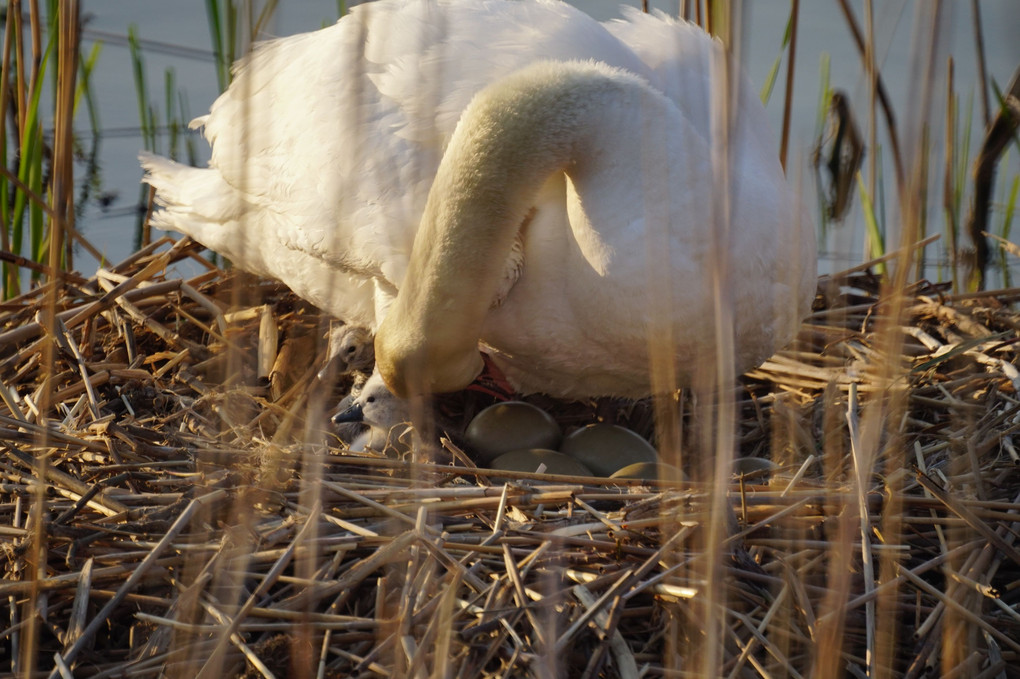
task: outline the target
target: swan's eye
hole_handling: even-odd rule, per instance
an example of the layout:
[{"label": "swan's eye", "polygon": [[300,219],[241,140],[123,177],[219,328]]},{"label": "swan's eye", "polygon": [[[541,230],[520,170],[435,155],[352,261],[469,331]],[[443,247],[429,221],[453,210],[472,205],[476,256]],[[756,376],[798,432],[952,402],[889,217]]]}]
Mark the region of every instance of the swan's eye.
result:
[{"label": "swan's eye", "polygon": [[366,399],[367,404],[368,403],[374,403],[375,399],[375,397],[371,397],[371,396]]}]

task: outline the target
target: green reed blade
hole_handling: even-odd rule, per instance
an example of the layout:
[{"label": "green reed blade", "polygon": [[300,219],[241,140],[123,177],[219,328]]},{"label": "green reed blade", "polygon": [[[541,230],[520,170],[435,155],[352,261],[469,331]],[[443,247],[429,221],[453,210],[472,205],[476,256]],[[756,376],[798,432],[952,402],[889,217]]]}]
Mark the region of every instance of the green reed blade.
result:
[{"label": "green reed blade", "polygon": [[793,5],[791,2],[791,11],[788,17],[781,46],[760,91],[760,98],[764,106],[767,105],[778,77],[778,71],[782,61],[783,56],[787,51],[791,39],[793,19]]},{"label": "green reed blade", "polygon": [[[1006,240],[1010,240],[1011,227],[1016,207],[1018,195],[1020,192],[1020,175],[1015,175],[1008,196],[1003,213],[1003,217],[999,232],[1001,237]],[[1007,288],[1011,287],[1009,269],[1007,263],[1005,250],[1000,249],[1002,276],[1003,276],[1002,287]],[[1004,161],[1003,166],[1007,165]]]},{"label": "green reed blade", "polygon": [[820,60],[820,67],[819,98],[816,111],[816,138],[822,136],[831,99],[830,78],[830,57],[828,53],[822,53]]},{"label": "green reed blade", "polygon": [[180,129],[180,122],[175,113],[175,103],[176,99],[175,94],[176,89],[175,76],[175,72],[172,67],[168,67],[164,73],[165,114],[165,118],[167,129],[169,135],[168,152],[169,157],[176,160],[178,156],[179,135]]},{"label": "green reed blade", "polygon": [[[871,197],[868,193],[861,173],[859,170],[856,175],[859,194],[861,198],[862,211],[865,219],[866,234],[868,249],[866,256],[870,259],[875,259],[881,257],[885,254],[885,243],[876,218]],[[886,271],[885,263],[880,263],[875,265],[876,273],[885,275]]]},{"label": "green reed blade", "polygon": [[102,49],[102,42],[96,41],[93,45],[87,57],[79,59],[79,80],[76,87],[74,102],[74,110],[78,110],[80,100],[84,97],[89,118],[91,131],[94,138],[101,133],[101,127],[98,108],[96,104],[92,86],[91,76],[94,70]]},{"label": "green reed blade", "polygon": [[[32,91],[26,115],[23,138],[21,139],[20,160],[17,176],[20,182],[38,195],[42,196],[43,165],[45,161],[43,132],[39,118],[39,107],[42,87],[38,86]],[[20,254],[23,242],[26,210],[29,214],[29,229],[41,229],[42,207],[31,201],[24,191],[16,190],[11,223],[11,249],[16,254]],[[43,84],[50,55],[54,49],[55,40],[51,39],[47,44],[40,64],[37,82]],[[30,243],[42,242],[41,233],[30,233]],[[35,255],[36,250],[34,246],[30,252]]]},{"label": "green reed blade", "polygon": [[221,13],[218,0],[206,0],[206,10],[215,63],[218,86],[220,91],[224,91],[229,83],[229,63],[226,58],[223,41],[223,29],[221,19]]},{"label": "green reed blade", "polygon": [[137,35],[137,26],[131,24],[128,28],[128,37],[129,49],[132,65],[136,95],[139,111],[139,117],[143,140],[143,145],[146,150],[156,151],[156,144],[154,118],[148,104],[149,100],[142,52],[140,46]]}]

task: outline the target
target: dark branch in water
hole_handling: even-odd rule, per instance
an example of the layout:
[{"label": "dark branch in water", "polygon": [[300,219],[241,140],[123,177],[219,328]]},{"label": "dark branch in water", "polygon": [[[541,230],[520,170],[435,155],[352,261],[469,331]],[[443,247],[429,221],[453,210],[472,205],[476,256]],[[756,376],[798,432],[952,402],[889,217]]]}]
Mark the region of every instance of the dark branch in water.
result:
[{"label": "dark branch in water", "polygon": [[855,177],[860,168],[865,152],[865,148],[860,132],[850,108],[848,97],[839,89],[832,93],[829,110],[830,127],[833,140],[828,153],[828,160],[824,159],[823,139],[818,139],[812,160],[816,168],[823,166],[828,170],[830,181],[826,205],[828,218],[839,221],[844,218],[850,206]]},{"label": "dark branch in water", "polygon": [[[880,71],[875,73],[876,91],[885,116],[889,134],[895,170],[898,193],[902,196],[905,186],[904,174],[895,117]],[[865,45],[863,36],[850,7],[847,0],[839,0],[839,4],[845,16],[855,42],[863,58],[865,54]]]},{"label": "dark branch in water", "polygon": [[975,268],[977,279],[977,290],[983,290],[985,285],[985,272],[988,262],[990,250],[987,239],[983,234],[987,226],[996,165],[998,160],[1020,125],[1020,68],[1014,74],[1009,90],[1003,94],[998,114],[986,131],[985,138],[973,169],[975,185],[974,198],[967,220],[967,230],[975,246]]}]

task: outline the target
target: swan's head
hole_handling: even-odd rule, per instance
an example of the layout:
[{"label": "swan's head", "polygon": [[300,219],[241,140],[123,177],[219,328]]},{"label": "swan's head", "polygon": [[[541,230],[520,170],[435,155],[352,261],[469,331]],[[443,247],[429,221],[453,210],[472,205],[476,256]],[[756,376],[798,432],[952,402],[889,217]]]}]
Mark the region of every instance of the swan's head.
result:
[{"label": "swan's head", "polygon": [[347,407],[333,416],[332,423],[337,424],[355,422],[367,424],[373,427],[387,431],[399,424],[410,420],[406,402],[396,396],[389,390],[378,372],[374,372],[365,383],[360,392]]},{"label": "swan's head", "polygon": [[477,346],[477,337],[448,337],[450,333],[438,332],[427,338],[414,322],[400,321],[402,315],[391,311],[377,329],[375,344],[376,371],[392,393],[402,398],[457,391],[467,387],[482,371],[484,363]]}]

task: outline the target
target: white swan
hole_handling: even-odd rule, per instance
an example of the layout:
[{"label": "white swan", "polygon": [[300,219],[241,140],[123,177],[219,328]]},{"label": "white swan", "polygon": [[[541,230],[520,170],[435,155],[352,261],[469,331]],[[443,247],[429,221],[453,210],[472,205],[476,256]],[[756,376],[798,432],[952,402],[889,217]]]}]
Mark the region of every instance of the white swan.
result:
[{"label": "white swan", "polygon": [[740,372],[754,366],[791,338],[815,288],[814,232],[783,175],[763,110],[751,87],[738,76],[727,107],[722,47],[691,24],[630,10],[623,21],[600,24],[567,4],[538,0],[383,0],[358,7],[330,29],[265,43],[239,65],[234,83],[199,123],[214,147],[209,169],[192,169],[150,155],[141,158],[162,207],[153,223],[190,235],[246,269],[282,280],[300,295],[351,324],[378,330],[375,349],[382,375],[397,394],[461,388],[480,370],[479,341],[516,388],[564,397],[646,395],[649,391],[649,335],[672,337],[680,381],[690,380],[692,364],[716,344],[712,285],[719,265],[733,270],[734,359]]}]

